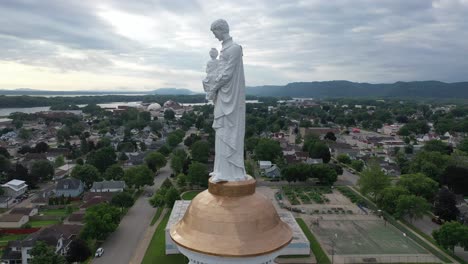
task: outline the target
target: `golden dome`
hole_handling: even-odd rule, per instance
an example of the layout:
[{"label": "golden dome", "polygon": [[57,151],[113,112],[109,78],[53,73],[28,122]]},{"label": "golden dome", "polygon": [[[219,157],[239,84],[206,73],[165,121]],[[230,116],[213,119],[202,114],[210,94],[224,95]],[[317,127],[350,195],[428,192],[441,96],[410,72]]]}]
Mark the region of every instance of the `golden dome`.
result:
[{"label": "golden dome", "polygon": [[289,244],[292,239],[292,229],[280,219],[272,203],[264,196],[255,192],[255,180],[251,176],[249,180],[238,182],[209,183],[209,189],[199,194],[193,199],[182,220],[172,226],[170,234],[175,243],[190,250],[204,254],[226,257],[247,257],[263,255],[279,250]]}]

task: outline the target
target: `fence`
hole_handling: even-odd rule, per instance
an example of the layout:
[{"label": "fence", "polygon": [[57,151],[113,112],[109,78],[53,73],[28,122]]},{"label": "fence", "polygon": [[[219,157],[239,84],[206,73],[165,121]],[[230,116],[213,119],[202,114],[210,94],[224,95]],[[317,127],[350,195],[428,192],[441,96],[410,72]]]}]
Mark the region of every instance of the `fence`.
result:
[{"label": "fence", "polygon": [[440,263],[441,261],[436,257],[432,255],[426,254],[420,254],[416,255],[351,255],[339,255],[333,257],[333,263],[345,264],[350,263]]},{"label": "fence", "polygon": [[23,229],[0,229],[0,234],[30,234],[38,231],[40,228],[27,228]]}]

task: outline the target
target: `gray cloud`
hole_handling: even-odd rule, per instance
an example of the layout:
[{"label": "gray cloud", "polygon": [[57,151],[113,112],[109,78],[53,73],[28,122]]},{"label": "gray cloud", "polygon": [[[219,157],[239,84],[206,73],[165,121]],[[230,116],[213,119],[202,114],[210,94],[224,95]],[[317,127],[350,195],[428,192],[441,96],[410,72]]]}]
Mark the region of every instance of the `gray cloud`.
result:
[{"label": "gray cloud", "polygon": [[[220,16],[229,21],[234,39],[243,45],[248,85],[283,84],[288,82],[339,79],[367,82],[385,82],[434,79],[445,81],[463,81],[468,75],[468,62],[463,58],[468,57],[468,0],[411,0],[295,1],[272,0],[206,1],[178,1],[151,0],[129,1],[122,0],[84,1],[45,0],[41,1],[15,0],[3,0],[0,5],[0,60],[56,68],[61,71],[86,71],[145,78],[158,78],[163,84],[184,86],[198,89],[209,48],[220,45],[209,32],[209,23]],[[146,30],[137,34],[124,34],[98,14],[103,7],[140,17],[155,23],[144,24]],[[67,56],[66,52],[75,52],[82,54],[77,57]],[[134,31],[139,32],[138,24]]]}]

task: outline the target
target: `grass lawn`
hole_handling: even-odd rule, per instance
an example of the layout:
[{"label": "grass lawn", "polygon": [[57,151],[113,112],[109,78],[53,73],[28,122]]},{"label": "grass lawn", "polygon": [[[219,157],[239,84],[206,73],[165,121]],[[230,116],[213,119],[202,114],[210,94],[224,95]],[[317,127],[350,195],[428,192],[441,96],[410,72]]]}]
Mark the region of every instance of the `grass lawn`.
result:
[{"label": "grass lawn", "polygon": [[162,212],[164,208],[165,207],[158,207],[158,208],[151,222],[151,226],[153,226],[157,221],[159,219]]},{"label": "grass lawn", "polygon": [[1,236],[0,239],[0,246],[6,246],[9,241],[19,240],[27,236],[27,234],[20,234],[16,235],[9,235]]},{"label": "grass lawn", "polygon": [[43,210],[39,212],[40,214],[56,216],[64,216],[68,215],[66,211],[66,209],[49,209],[47,210]]},{"label": "grass lawn", "polygon": [[308,239],[309,240],[311,249],[316,258],[318,264],[331,264],[330,260],[326,254],[317,240],[309,229],[304,221],[300,218],[296,218],[297,222]]},{"label": "grass lawn", "polygon": [[162,220],[156,229],[155,233],[153,235],[152,239],[143,259],[142,264],[164,263],[165,264],[185,264],[188,262],[184,256],[180,254],[176,255],[165,255],[165,228],[169,219],[170,211],[167,211]]},{"label": "grass lawn", "polygon": [[27,223],[30,224],[32,228],[42,227],[49,226],[59,223],[61,222],[57,220],[39,220],[35,221],[31,221]]},{"label": "grass lawn", "polygon": [[184,200],[191,200],[202,191],[197,191],[193,190],[195,191],[188,191],[182,194],[181,198]]}]

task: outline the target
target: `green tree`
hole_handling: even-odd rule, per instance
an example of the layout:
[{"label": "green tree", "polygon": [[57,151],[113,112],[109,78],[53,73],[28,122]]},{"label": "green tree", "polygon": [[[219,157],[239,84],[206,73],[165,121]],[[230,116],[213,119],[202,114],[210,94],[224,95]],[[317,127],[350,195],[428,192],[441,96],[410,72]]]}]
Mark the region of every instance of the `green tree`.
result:
[{"label": "green tree", "polygon": [[49,145],[47,143],[43,142],[40,142],[36,144],[35,148],[34,148],[36,153],[44,153],[48,151],[49,149]]},{"label": "green tree", "polygon": [[208,161],[209,156],[210,152],[210,146],[208,142],[203,140],[199,140],[192,144],[191,149],[191,151],[192,159],[199,162],[203,163],[207,163]]},{"label": "green tree", "polygon": [[175,113],[174,111],[170,109],[166,109],[164,112],[164,119],[167,120],[174,120],[175,118]]},{"label": "green tree", "polygon": [[159,152],[155,151],[156,152],[152,152],[146,155],[145,160],[146,165],[154,172],[155,172],[162,167],[164,167],[165,166],[167,161],[166,160],[165,156]]},{"label": "green tree", "polygon": [[345,154],[341,154],[337,156],[337,160],[342,163],[347,164],[351,164],[351,162],[352,162],[350,157],[348,156],[350,155]]},{"label": "green tree", "polygon": [[419,219],[423,217],[430,209],[430,204],[422,197],[417,196],[413,195],[402,195],[398,198],[394,215],[398,218],[407,217],[410,219],[410,222],[413,222],[414,219]]},{"label": "green tree", "polygon": [[457,204],[455,195],[448,189],[448,188],[444,187],[439,190],[434,203],[434,214],[438,216],[442,219],[446,221],[449,221],[456,220],[458,215],[459,215],[459,210],[456,206],[456,203]]},{"label": "green tree", "polygon": [[7,149],[3,147],[0,146],[0,155],[1,155],[9,159],[10,157],[11,159],[11,156]]},{"label": "green tree", "polygon": [[32,134],[31,130],[23,128],[22,127],[19,131],[18,135],[21,139],[26,140],[27,140],[31,139],[32,135]]},{"label": "green tree", "polygon": [[308,151],[311,158],[318,159],[322,159],[324,163],[328,163],[329,162],[331,158],[331,154],[330,153],[329,148],[325,143],[318,141],[317,141],[314,143],[309,145]]},{"label": "green tree", "polygon": [[168,156],[171,152],[170,148],[166,145],[164,145],[160,147],[158,151],[163,154],[163,155]]},{"label": "green tree", "polygon": [[381,192],[383,190],[390,185],[390,179],[380,168],[379,164],[375,161],[371,161],[366,169],[363,170],[357,184],[360,188],[361,193],[365,195],[369,195],[372,199],[374,201],[378,200]]},{"label": "green tree", "polygon": [[361,172],[364,167],[364,162],[361,160],[352,160],[351,163],[351,167],[355,170],[359,172]]},{"label": "green tree", "polygon": [[258,160],[273,161],[278,157],[282,157],[282,150],[280,146],[279,142],[275,141],[271,139],[264,138],[260,138],[258,142],[256,147],[255,148],[255,155]]},{"label": "green tree", "polygon": [[189,166],[188,171],[188,176],[187,174],[188,182],[192,185],[207,186],[208,184],[208,171],[206,165],[203,164],[198,162],[194,162]]},{"label": "green tree", "polygon": [[171,167],[173,170],[175,174],[179,174],[183,169],[184,161],[180,156],[174,155],[173,155],[171,159]]},{"label": "green tree", "polygon": [[121,166],[117,164],[113,164],[108,168],[106,170],[104,174],[103,173],[103,178],[107,180],[122,180],[124,175],[124,171]]},{"label": "green tree", "polygon": [[415,156],[411,161],[409,165],[409,173],[418,173],[420,172],[431,178],[436,181],[440,181],[440,179],[443,174],[449,163],[450,157],[447,155],[442,154],[438,152],[432,152],[422,151],[415,155]]},{"label": "green tree", "polygon": [[297,164],[291,164],[286,167],[282,170],[282,177],[288,181],[288,182],[305,181],[312,175],[310,165],[303,163],[299,163]]},{"label": "green tree", "polygon": [[57,157],[54,162],[54,167],[56,167],[57,168],[62,166],[65,165],[65,159],[63,155],[61,155]]},{"label": "green tree", "polygon": [[113,148],[111,147],[106,147],[93,151],[88,155],[87,160],[87,164],[93,165],[94,166],[102,173],[104,173],[107,168],[116,163],[116,154]]},{"label": "green tree", "polygon": [[401,186],[405,188],[412,194],[423,197],[429,201],[433,201],[434,197],[438,190],[438,183],[430,178],[421,173],[417,173],[415,174],[407,174],[401,175],[397,185]]},{"label": "green tree", "polygon": [[29,263],[34,264],[66,264],[66,262],[65,258],[61,255],[55,253],[55,247],[48,246],[45,242],[41,241],[37,241],[34,245],[30,252],[30,254],[32,258]]},{"label": "green tree", "polygon": [[148,167],[144,165],[142,165],[138,166],[132,167],[126,170],[125,171],[124,175],[124,179],[127,185],[130,186],[134,187],[139,189],[140,188],[146,185],[150,185],[150,186],[154,184],[154,178],[153,173]]},{"label": "green tree", "polygon": [[42,181],[44,181],[51,180],[55,172],[54,167],[50,161],[46,160],[37,160],[33,162],[31,169],[31,176]]},{"label": "green tree", "polygon": [[331,166],[327,164],[319,164],[315,165],[311,165],[311,169],[312,177],[317,178],[318,178],[321,183],[327,185],[331,185],[336,181],[338,176],[336,170]]},{"label": "green tree", "polygon": [[166,192],[164,196],[164,199],[166,207],[171,208],[173,207],[176,200],[180,199],[180,197],[179,193],[176,188],[175,189],[172,185]]},{"label": "green tree", "polygon": [[381,195],[380,195],[378,200],[377,201],[377,205],[383,210],[389,213],[394,214],[396,209],[398,198],[403,195],[408,195],[410,194],[408,190],[400,186],[389,186],[382,190]]},{"label": "green tree", "polygon": [[467,137],[462,140],[461,141],[457,146],[458,149],[464,152],[468,153],[468,137]]},{"label": "green tree", "polygon": [[424,151],[428,151],[431,152],[431,151],[449,155],[453,152],[453,148],[447,144],[439,140],[431,140],[427,142],[426,142],[423,148]]},{"label": "green tree", "polygon": [[67,252],[66,260],[70,263],[80,262],[84,262],[92,255],[91,251],[89,247],[85,241],[79,238],[75,238],[70,244],[69,246],[69,250]]},{"label": "green tree", "polygon": [[11,163],[9,159],[2,155],[0,155],[0,176],[2,173],[6,173],[11,167]]},{"label": "green tree", "polygon": [[86,210],[84,220],[85,224],[81,234],[84,239],[93,239],[104,240],[108,235],[116,230],[120,221],[120,210],[115,207],[105,203],[103,203],[91,207]]},{"label": "green tree", "polygon": [[73,168],[71,175],[72,177],[80,180],[83,182],[87,189],[91,189],[93,182],[98,181],[99,181],[101,177],[99,171],[94,166],[87,164],[83,165],[77,165],[77,166]]},{"label": "green tree", "polygon": [[450,250],[454,253],[455,246],[459,245],[463,247],[466,247],[468,243],[468,227],[456,221],[451,221],[453,222],[448,222],[443,224],[441,228],[437,230],[434,230],[432,234],[437,243],[446,249]]},{"label": "green tree", "polygon": [[328,132],[327,132],[324,138],[324,139],[334,141],[338,140],[337,139],[334,133],[330,131]]},{"label": "green tree", "polygon": [[168,143],[170,147],[174,148],[175,147],[180,143],[182,142],[183,137],[181,137],[178,135],[174,133],[170,133],[167,138],[167,143]]},{"label": "green tree", "polygon": [[133,196],[128,192],[121,192],[112,197],[111,204],[112,205],[121,208],[122,212],[124,208],[128,208],[132,206],[133,206],[134,202]]}]

